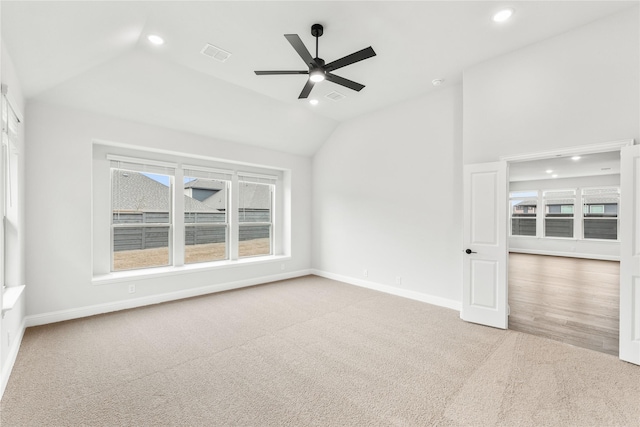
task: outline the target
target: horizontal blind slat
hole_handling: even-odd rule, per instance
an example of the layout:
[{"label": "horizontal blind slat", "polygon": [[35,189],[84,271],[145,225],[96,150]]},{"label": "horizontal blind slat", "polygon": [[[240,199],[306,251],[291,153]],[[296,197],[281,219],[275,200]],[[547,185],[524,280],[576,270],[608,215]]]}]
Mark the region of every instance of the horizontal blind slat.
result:
[{"label": "horizontal blind slat", "polygon": [[228,170],[208,168],[196,166],[186,165],[184,167],[184,176],[189,177],[205,179],[214,180],[220,180],[229,181],[232,179],[233,171]]},{"label": "horizontal blind slat", "polygon": [[238,172],[238,178],[240,182],[254,183],[261,184],[268,184],[275,185],[277,181],[278,176],[268,175],[254,174],[250,173]]}]

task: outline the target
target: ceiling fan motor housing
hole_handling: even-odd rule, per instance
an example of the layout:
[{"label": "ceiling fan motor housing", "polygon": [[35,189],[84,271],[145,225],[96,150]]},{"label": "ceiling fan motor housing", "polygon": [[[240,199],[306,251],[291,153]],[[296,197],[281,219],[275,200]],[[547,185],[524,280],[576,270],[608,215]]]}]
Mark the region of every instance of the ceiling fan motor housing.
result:
[{"label": "ceiling fan motor housing", "polygon": [[319,37],[323,35],[323,26],[320,24],[313,24],[311,28],[311,35],[314,37]]}]

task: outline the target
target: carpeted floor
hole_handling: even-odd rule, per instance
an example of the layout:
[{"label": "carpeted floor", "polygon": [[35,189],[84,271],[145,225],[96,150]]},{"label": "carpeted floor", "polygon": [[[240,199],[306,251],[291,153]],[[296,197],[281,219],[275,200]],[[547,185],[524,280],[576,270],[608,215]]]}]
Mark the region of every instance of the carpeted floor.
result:
[{"label": "carpeted floor", "polygon": [[616,357],[513,331],[502,331],[460,321],[458,312],[313,276],[28,329],[0,408],[0,426],[435,426],[635,426],[640,425],[640,367],[619,361]]}]

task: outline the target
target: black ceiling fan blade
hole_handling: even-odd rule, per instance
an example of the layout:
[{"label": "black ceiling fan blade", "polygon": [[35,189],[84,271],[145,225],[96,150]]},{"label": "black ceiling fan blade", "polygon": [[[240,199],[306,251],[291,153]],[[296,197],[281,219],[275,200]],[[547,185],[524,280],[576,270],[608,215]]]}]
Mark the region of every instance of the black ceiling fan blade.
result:
[{"label": "black ceiling fan blade", "polygon": [[326,79],[334,83],[344,86],[358,92],[366,86],[347,79],[330,73],[326,73]]},{"label": "black ceiling fan blade", "polygon": [[307,66],[317,65],[315,61],[306,47],[300,38],[297,34],[284,34],[285,37],[303,60]]},{"label": "black ceiling fan blade", "polygon": [[303,99],[307,98],[311,91],[315,83],[313,81],[309,80],[308,80],[299,96],[298,100],[299,99]]},{"label": "black ceiling fan blade", "polygon": [[308,70],[304,71],[254,71],[256,75],[282,75],[301,74],[309,74]]},{"label": "black ceiling fan blade", "polygon": [[371,46],[351,54],[327,64],[326,63],[325,69],[328,71],[332,71],[354,63],[367,59],[377,55]]}]

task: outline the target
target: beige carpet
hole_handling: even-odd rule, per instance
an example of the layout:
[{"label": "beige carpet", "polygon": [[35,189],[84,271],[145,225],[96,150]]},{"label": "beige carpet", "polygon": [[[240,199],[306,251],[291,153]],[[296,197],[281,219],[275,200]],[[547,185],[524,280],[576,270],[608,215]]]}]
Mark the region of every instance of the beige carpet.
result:
[{"label": "beige carpet", "polygon": [[332,281],[310,276],[266,285],[28,329],[0,408],[0,426],[363,426],[492,425],[515,426],[640,426],[640,367],[619,361],[616,357],[517,332],[499,330],[462,322],[457,312]]}]

